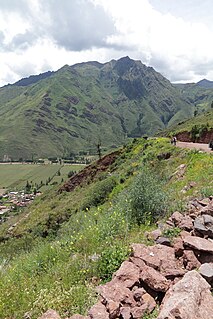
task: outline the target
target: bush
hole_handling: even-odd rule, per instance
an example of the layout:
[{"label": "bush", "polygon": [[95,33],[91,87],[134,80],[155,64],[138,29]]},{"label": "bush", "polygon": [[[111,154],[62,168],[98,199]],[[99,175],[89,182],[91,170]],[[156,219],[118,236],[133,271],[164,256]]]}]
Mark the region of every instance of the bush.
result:
[{"label": "bush", "polygon": [[120,244],[116,244],[113,246],[107,247],[102,251],[101,256],[101,257],[98,262],[98,274],[102,280],[103,279],[106,282],[112,279],[112,276],[115,271],[119,268],[121,264],[127,257],[129,253],[129,249],[127,247],[123,246]]},{"label": "bush", "polygon": [[93,206],[97,206],[104,203],[108,196],[116,185],[116,181],[114,177],[110,177],[104,180],[98,181],[89,193],[87,198],[83,205],[83,209],[89,208]]},{"label": "bush", "polygon": [[68,172],[68,178],[71,178],[75,173],[76,172],[72,170]]},{"label": "bush", "polygon": [[168,195],[163,189],[163,184],[155,174],[150,170],[144,167],[142,171],[136,178],[131,186],[129,190],[129,194],[127,196],[127,200],[129,204],[129,210],[130,217],[133,222],[136,221],[139,225],[146,222],[147,214],[149,214],[152,222],[156,220],[159,217],[165,214],[168,200]]}]

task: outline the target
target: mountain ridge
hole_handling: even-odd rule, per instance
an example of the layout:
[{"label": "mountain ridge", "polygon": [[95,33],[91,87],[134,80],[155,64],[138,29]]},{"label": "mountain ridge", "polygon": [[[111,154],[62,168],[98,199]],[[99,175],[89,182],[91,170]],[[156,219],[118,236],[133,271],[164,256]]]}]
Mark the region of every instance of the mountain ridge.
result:
[{"label": "mountain ridge", "polygon": [[168,126],[174,125],[183,120],[192,117],[194,108],[190,100],[182,96],[180,91],[164,77],[152,68],[145,65],[139,60],[135,61],[126,56],[122,58],[104,63],[93,61],[74,64],[73,66],[66,65],[54,72],[48,72],[20,80],[14,84],[0,89],[0,113],[2,120],[0,128],[0,159],[6,154],[14,158],[25,157],[31,157],[33,153],[38,157],[51,156],[61,156],[81,150],[95,152],[97,140],[102,140],[102,147],[107,149],[124,144],[127,137],[139,137],[143,135],[152,135]]}]

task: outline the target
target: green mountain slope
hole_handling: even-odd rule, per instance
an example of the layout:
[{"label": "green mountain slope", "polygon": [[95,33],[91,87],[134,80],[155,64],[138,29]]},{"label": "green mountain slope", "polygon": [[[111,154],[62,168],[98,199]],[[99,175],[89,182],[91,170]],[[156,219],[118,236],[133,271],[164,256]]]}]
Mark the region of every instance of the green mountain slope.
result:
[{"label": "green mountain slope", "polygon": [[144,65],[139,61],[135,61],[125,57],[117,61],[113,60],[104,64],[96,62],[83,63],[72,66],[66,66],[55,72],[23,79],[15,84],[6,86],[0,89],[0,114],[1,118],[0,133],[0,159],[6,154],[14,159],[50,156],[68,156],[70,152],[82,150],[94,151],[99,140],[102,142],[102,146],[108,149],[115,146],[122,145],[127,137],[137,137],[146,134],[151,135],[159,130],[191,117],[193,113],[193,106],[182,98],[178,90],[166,79],[152,68]]},{"label": "green mountain slope", "polygon": [[180,93],[185,100],[194,105],[194,114],[200,114],[210,109],[213,101],[213,82],[204,79],[200,81],[198,83],[180,84],[175,84],[175,85],[179,90]]},{"label": "green mountain slope", "polygon": [[208,143],[213,140],[213,109],[210,109],[210,110],[202,113],[188,120],[182,122],[177,125],[171,127],[163,132],[161,132],[161,135],[172,136],[176,135],[179,141],[187,141],[203,143],[209,144]]},{"label": "green mountain slope", "polygon": [[[152,241],[147,242],[146,231],[156,228],[158,219],[162,228],[163,219],[174,211],[187,212],[186,202],[194,198],[202,198],[213,194],[212,174],[213,158],[211,154],[197,152],[178,148],[171,145],[169,139],[161,138],[157,139],[135,139],[130,143],[116,152],[107,155],[71,178],[69,182],[63,187],[70,186],[70,192],[63,191],[59,192],[58,187],[42,194],[25,210],[14,212],[0,223],[0,319],[11,318],[22,319],[26,317],[36,319],[49,309],[55,309],[63,319],[70,317],[75,313],[86,314],[88,309],[94,304],[97,298],[97,286],[111,279],[113,273],[127,257],[131,243],[148,243],[152,245]],[[181,231],[175,227],[163,234],[169,237],[173,237]]]}]

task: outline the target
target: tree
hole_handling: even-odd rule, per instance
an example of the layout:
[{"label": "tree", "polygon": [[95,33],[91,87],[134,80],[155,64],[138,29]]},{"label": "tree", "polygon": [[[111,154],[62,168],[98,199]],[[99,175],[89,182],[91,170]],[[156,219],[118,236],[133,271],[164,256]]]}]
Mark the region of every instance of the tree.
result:
[{"label": "tree", "polygon": [[97,149],[97,153],[99,157],[100,160],[101,158],[101,140],[99,139],[97,144],[96,145]]},{"label": "tree", "polygon": [[196,109],[194,112],[194,117],[196,117],[198,115],[198,111]]},{"label": "tree", "polygon": [[25,187],[26,193],[29,193],[31,189],[31,185],[30,184],[28,180]]}]

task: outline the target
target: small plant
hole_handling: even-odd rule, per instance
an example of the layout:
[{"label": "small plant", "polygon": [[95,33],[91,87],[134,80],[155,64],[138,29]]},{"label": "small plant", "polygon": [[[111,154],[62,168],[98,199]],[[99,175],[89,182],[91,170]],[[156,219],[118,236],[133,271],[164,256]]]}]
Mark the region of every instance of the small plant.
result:
[{"label": "small plant", "polygon": [[163,232],[163,235],[166,237],[171,238],[178,237],[179,235],[182,230],[179,228],[177,227],[173,227],[175,228],[168,229]]},{"label": "small plant", "polygon": [[143,317],[143,319],[156,319],[158,316],[159,312],[158,308],[156,308],[150,313],[146,313]]},{"label": "small plant", "polygon": [[200,192],[203,197],[208,197],[213,195],[213,187],[205,187],[203,188],[202,188]]},{"label": "small plant", "polygon": [[121,264],[127,257],[129,252],[128,248],[119,244],[115,244],[115,245],[110,247],[106,247],[101,253],[101,257],[98,263],[98,272],[100,277],[106,282],[110,280],[111,280],[113,273],[119,268]]}]

